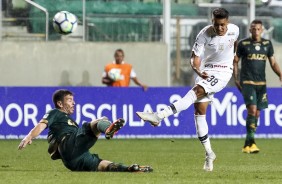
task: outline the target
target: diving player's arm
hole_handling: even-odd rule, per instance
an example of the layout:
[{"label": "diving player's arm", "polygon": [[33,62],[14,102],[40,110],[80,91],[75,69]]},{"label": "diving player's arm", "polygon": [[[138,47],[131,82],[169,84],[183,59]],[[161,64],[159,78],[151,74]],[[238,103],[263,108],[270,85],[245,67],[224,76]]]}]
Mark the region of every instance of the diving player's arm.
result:
[{"label": "diving player's arm", "polygon": [[43,119],[31,130],[30,131],[20,143],[18,147],[19,151],[20,150],[26,147],[27,144],[31,144],[32,143],[32,139],[38,136],[47,126],[47,120],[45,119]]},{"label": "diving player's arm", "polygon": [[201,60],[199,56],[195,55],[194,51],[193,50],[192,53],[190,63],[192,68],[198,75],[204,79],[207,79],[208,78],[208,74],[205,71],[203,72],[200,71]]},{"label": "diving player's arm", "polygon": [[272,56],[268,58],[270,63],[270,65],[272,69],[276,74],[279,78],[280,82],[282,82],[282,76],[280,68],[277,62],[276,61],[275,57],[273,56]]}]

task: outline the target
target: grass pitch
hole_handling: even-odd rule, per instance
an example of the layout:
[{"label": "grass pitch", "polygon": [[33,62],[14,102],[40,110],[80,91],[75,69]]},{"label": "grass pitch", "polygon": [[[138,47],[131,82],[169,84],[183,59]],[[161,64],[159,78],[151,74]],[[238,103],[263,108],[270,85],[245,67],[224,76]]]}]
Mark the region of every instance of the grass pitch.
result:
[{"label": "grass pitch", "polygon": [[121,139],[105,140],[103,139],[98,141],[91,151],[99,154],[101,158],[130,165],[134,163],[150,165],[154,168],[154,172],[150,173],[124,173],[92,172],[71,172],[64,167],[60,160],[56,161],[52,161],[49,157],[47,150],[48,145],[46,140],[34,140],[32,144],[22,151],[16,150],[20,140],[0,140],[0,181],[4,184],[48,184],[52,183],[61,184],[78,184],[82,183],[109,184],[139,184],[151,183],[156,184],[217,183],[239,183],[268,183],[275,184],[282,183],[282,139],[256,139],[261,152],[257,154],[244,154],[240,152],[244,141],[241,139],[211,139],[212,145],[217,157],[213,172],[206,172],[202,170],[204,159],[204,151],[202,146],[197,139]]}]

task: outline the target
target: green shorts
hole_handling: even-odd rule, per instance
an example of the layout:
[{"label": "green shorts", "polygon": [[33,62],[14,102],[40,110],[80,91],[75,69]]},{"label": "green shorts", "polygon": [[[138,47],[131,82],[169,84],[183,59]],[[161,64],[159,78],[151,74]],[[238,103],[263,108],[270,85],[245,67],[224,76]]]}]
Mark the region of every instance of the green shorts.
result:
[{"label": "green shorts", "polygon": [[256,105],[259,110],[267,108],[268,106],[267,92],[266,85],[258,85],[242,84],[242,93],[246,106],[251,105]]},{"label": "green shorts", "polygon": [[59,147],[59,151],[61,155],[64,165],[69,169],[73,171],[97,171],[98,166],[101,161],[101,160],[97,154],[90,154],[89,150],[96,142],[98,138],[92,133],[89,123],[84,123],[81,128],[78,129],[77,132],[67,135],[65,139],[60,143]]}]

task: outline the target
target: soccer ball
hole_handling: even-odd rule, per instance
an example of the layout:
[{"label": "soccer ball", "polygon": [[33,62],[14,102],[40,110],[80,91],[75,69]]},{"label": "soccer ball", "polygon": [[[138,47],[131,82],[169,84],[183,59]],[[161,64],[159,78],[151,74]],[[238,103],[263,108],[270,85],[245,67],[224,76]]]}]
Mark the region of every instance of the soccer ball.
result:
[{"label": "soccer ball", "polygon": [[53,26],[56,32],[66,35],[72,33],[76,30],[77,26],[77,17],[73,14],[69,12],[65,11],[59,11],[61,12],[56,13],[53,19]]},{"label": "soccer ball", "polygon": [[108,73],[108,77],[114,81],[117,81],[121,79],[121,75],[120,71],[121,73],[120,69],[112,68],[114,69],[111,69]]}]

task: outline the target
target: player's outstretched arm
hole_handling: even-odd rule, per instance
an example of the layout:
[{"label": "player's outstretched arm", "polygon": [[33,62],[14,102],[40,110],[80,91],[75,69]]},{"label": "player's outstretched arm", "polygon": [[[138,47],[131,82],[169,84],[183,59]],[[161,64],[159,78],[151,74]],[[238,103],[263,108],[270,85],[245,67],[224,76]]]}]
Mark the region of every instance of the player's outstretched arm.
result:
[{"label": "player's outstretched arm", "polygon": [[32,139],[38,136],[47,126],[48,125],[44,122],[47,120],[41,120],[29,133],[20,143],[18,147],[19,150],[21,150],[26,147],[27,144],[31,144],[32,143]]},{"label": "player's outstretched arm", "polygon": [[239,77],[237,76],[239,76],[238,72],[239,74],[238,64],[240,60],[241,59],[237,56],[234,56],[233,65],[233,73],[235,84],[239,91],[241,92],[242,88],[241,83],[240,85]]},{"label": "player's outstretched arm", "polygon": [[276,74],[279,78],[280,82],[282,82],[282,74],[279,66],[277,62],[276,61],[275,57],[273,56],[269,58],[270,64],[272,69]]}]

